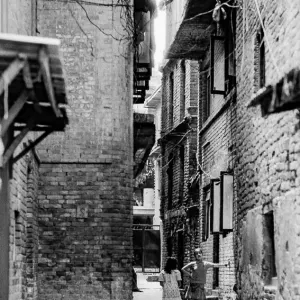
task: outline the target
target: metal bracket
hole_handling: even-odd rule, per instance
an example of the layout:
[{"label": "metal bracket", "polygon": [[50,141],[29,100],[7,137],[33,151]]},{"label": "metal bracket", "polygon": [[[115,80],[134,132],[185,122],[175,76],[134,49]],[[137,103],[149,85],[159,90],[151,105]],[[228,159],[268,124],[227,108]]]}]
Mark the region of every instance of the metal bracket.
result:
[{"label": "metal bracket", "polygon": [[13,163],[17,162],[20,159],[25,155],[38,144],[43,140],[50,134],[55,130],[53,129],[49,129],[45,131],[43,131],[45,132],[34,141],[29,141],[29,145],[27,145],[25,149],[21,151],[18,155],[13,158]]}]

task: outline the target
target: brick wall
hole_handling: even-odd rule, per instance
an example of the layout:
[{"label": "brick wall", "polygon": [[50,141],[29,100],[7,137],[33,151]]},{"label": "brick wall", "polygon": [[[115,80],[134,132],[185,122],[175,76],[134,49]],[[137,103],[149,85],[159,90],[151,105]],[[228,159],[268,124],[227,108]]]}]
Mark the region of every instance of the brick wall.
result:
[{"label": "brick wall", "polygon": [[236,119],[235,112],[235,104],[233,100],[233,93],[226,96],[218,94],[211,94],[209,103],[207,100],[210,90],[209,86],[212,74],[214,71],[214,87],[219,90],[224,89],[225,84],[224,77],[224,56],[225,50],[222,44],[216,43],[213,69],[210,68],[211,48],[206,52],[205,56],[200,64],[200,68],[198,98],[199,103],[198,118],[197,154],[199,161],[203,170],[200,180],[201,188],[199,192],[200,208],[200,243],[204,256],[204,260],[226,264],[230,261],[230,267],[222,267],[218,270],[214,269],[209,269],[207,275],[207,283],[206,287],[208,292],[213,288],[222,299],[230,299],[233,295],[233,287],[236,281],[235,276],[234,243],[234,233],[229,231],[227,234],[219,233],[209,233],[208,238],[204,238],[204,233],[207,220],[205,207],[206,195],[210,188],[211,179],[220,178],[220,172],[233,170],[234,154],[232,151],[233,137]]},{"label": "brick wall", "polygon": [[9,259],[10,263],[9,280],[10,289],[9,291],[11,299],[36,299],[36,282],[37,250],[38,241],[37,218],[37,201],[38,163],[34,156],[30,154],[13,165],[12,179],[10,183],[10,246]]},{"label": "brick wall", "polygon": [[[163,235],[162,250],[163,266],[168,255],[173,255],[178,259],[180,267],[190,261],[190,257],[193,250],[199,243],[197,224],[198,216],[189,214],[189,208],[193,203],[192,195],[189,189],[189,180],[196,170],[196,155],[197,93],[198,69],[198,62],[183,60],[179,61],[171,61],[164,67],[162,84],[163,88],[162,93],[162,136],[172,129],[179,125],[184,119],[184,117],[190,117],[190,126],[193,130],[188,129],[182,132],[178,132],[177,135],[168,142],[162,141],[161,191],[162,195],[161,202],[161,211],[163,223]],[[174,81],[173,99],[167,96],[171,94],[163,92],[170,89],[170,83],[169,79],[171,73],[173,73]],[[170,121],[170,111],[168,107],[173,102],[173,125]],[[169,176],[172,176],[172,190],[169,194]],[[168,205],[170,193],[172,196],[172,207],[170,210]],[[172,161],[169,161],[170,155],[174,155]],[[170,174],[170,166],[172,163],[172,174]],[[171,249],[171,253],[167,252]]]},{"label": "brick wall", "polygon": [[[36,299],[36,272],[35,274],[37,259],[37,230],[36,223],[37,219],[36,212],[37,201],[36,197],[37,193],[38,167],[38,163],[36,158],[31,152],[13,165],[12,170],[10,184],[10,224],[9,233],[10,237],[9,244],[9,295],[10,299]],[[1,31],[14,34],[31,35],[35,35],[35,1],[31,0],[11,0],[6,2],[7,12],[2,10],[1,15],[2,24]],[[15,153],[19,153],[23,148],[23,143],[28,142],[28,135],[17,149]]]},{"label": "brick wall", "polygon": [[[120,18],[120,7],[109,7],[110,1],[84,5],[86,12],[75,2],[49,1],[38,1],[38,29],[41,35],[60,38],[62,54],[65,71],[69,104],[68,113],[70,124],[64,134],[53,134],[38,148],[41,159],[41,177],[39,189],[39,205],[40,251],[38,272],[39,282],[39,299],[131,299],[132,219],[132,153],[133,124],[132,119],[132,63],[128,43],[115,40],[109,35],[119,38],[124,32]],[[92,23],[100,27],[105,33],[100,32]],[[86,17],[87,12],[91,22]]]},{"label": "brick wall", "polygon": [[[245,10],[237,12],[237,47],[236,51],[237,63],[237,133],[235,137],[238,156],[236,172],[237,184],[237,238],[235,242],[237,249],[237,274],[240,299],[261,299],[262,297],[270,299],[297,299],[300,294],[298,286],[300,279],[297,269],[300,264],[298,252],[299,248],[299,227],[295,223],[299,216],[299,193],[298,184],[299,148],[299,132],[294,128],[298,121],[295,117],[295,111],[290,111],[272,115],[267,118],[261,118],[259,108],[248,109],[247,105],[257,87],[258,56],[255,52],[257,33],[261,27],[255,3],[246,1],[243,5]],[[299,21],[300,3],[293,1],[258,1],[259,8],[266,29],[265,36],[266,84],[275,83],[286,72],[295,67],[300,57],[299,46],[300,34]],[[264,256],[269,243],[266,237],[266,231],[261,224],[268,213],[273,213],[274,217],[275,262],[278,282],[273,285],[275,290],[271,291],[266,286],[270,283],[260,280],[269,269],[264,270]],[[257,220],[256,230],[251,231],[251,224],[253,219]],[[251,239],[258,242],[251,248],[246,242]],[[261,254],[253,261],[254,255],[257,251]]]}]

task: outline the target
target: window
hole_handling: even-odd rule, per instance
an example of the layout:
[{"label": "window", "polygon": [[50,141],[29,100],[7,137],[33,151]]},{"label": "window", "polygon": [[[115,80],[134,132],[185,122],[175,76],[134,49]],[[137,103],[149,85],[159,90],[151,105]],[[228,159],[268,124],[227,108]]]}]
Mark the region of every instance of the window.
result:
[{"label": "window", "polygon": [[[220,249],[219,240],[219,234],[214,234],[213,237],[213,263],[219,263],[219,253]],[[213,268],[213,289],[219,287],[219,268]]]},{"label": "window", "polygon": [[179,230],[181,231],[177,231],[177,253],[178,269],[181,270],[181,269],[184,265],[184,237],[183,230]]},{"label": "window", "polygon": [[185,63],[184,59],[181,63],[181,101],[181,119],[184,119],[185,115],[185,102],[186,98],[185,95],[186,77],[186,70]]},{"label": "window", "polygon": [[13,239],[14,237],[13,247],[13,251],[12,257],[13,255],[13,261],[15,261],[17,260],[18,248],[20,245],[19,238],[20,240],[20,227],[19,229],[20,223],[20,215],[19,211],[14,210],[14,234]]},{"label": "window", "polygon": [[[263,269],[263,277],[265,284],[272,284],[272,282],[277,276],[277,272],[275,262],[275,252],[274,229],[274,218],[273,211],[271,211],[264,215],[263,224],[263,237],[264,245],[263,250],[264,248]],[[286,249],[288,252],[288,244],[286,244]]]},{"label": "window", "polygon": [[169,106],[169,128],[172,128],[173,126],[173,108],[174,90],[174,76],[173,71],[171,74],[170,72],[169,85],[169,100],[168,98]]},{"label": "window", "polygon": [[167,171],[168,177],[168,208],[169,210],[172,209],[173,193],[173,163],[174,165],[173,158],[173,154],[170,154],[168,158],[168,167]]},{"label": "window", "polygon": [[212,35],[211,38],[211,61],[210,59],[211,64],[210,71],[211,71],[210,76],[210,82],[211,80],[210,86],[211,94],[225,94],[225,38],[224,36],[220,36]]},{"label": "window", "polygon": [[225,25],[225,34],[226,38],[225,45],[225,93],[227,94],[234,88],[236,83],[235,60],[235,52],[236,44],[235,40],[236,30],[236,10],[232,8],[229,12],[229,18],[227,18]]},{"label": "window", "polygon": [[261,26],[260,29],[256,32],[254,50],[254,84],[255,92],[259,89],[265,86],[265,45],[264,32]]},{"label": "window", "polygon": [[258,42],[259,61],[258,67],[259,65],[259,88],[261,88],[265,86],[265,47],[264,36],[264,32],[262,28],[261,28],[258,34],[258,38],[257,36]]},{"label": "window", "polygon": [[215,233],[219,233],[220,231],[220,180],[218,179],[215,179],[211,180],[211,189],[212,209],[213,211],[212,216],[213,214],[212,220],[213,218],[212,225],[212,232]]},{"label": "window", "polygon": [[209,73],[206,79],[206,89],[204,107],[204,121],[207,120],[211,113],[211,80],[210,75]]},{"label": "window", "polygon": [[236,45],[235,40],[236,25],[235,23],[236,17],[236,13],[235,9],[231,9],[228,14],[229,17],[226,20],[223,27],[224,31],[224,35],[212,35],[211,38],[211,93],[216,94],[227,95],[235,86],[236,78],[235,69],[235,49]]},{"label": "window", "polygon": [[180,164],[180,173],[179,190],[179,203],[183,204],[184,190],[184,162],[185,152],[184,145],[181,145],[180,148],[179,152]]},{"label": "window", "polygon": [[221,203],[220,208],[221,212],[220,225],[220,230],[224,231],[224,232],[233,230],[233,175],[229,173],[225,172],[221,172]]},{"label": "window", "polygon": [[209,237],[209,236],[211,229],[211,214],[212,210],[211,208],[210,193],[210,189],[206,188],[204,192],[203,211],[203,241],[206,241]]}]

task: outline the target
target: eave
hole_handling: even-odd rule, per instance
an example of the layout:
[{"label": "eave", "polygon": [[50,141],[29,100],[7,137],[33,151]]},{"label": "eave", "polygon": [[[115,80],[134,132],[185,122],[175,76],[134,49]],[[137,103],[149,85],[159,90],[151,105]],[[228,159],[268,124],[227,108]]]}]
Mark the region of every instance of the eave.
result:
[{"label": "eave", "polygon": [[214,26],[212,18],[212,11],[215,6],[215,2],[210,0],[205,0],[201,1],[197,0],[187,0],[187,2],[183,18],[176,33],[175,38],[166,52],[166,59],[187,59],[196,60],[201,59],[204,55],[206,50],[209,45],[209,38],[215,27]]}]

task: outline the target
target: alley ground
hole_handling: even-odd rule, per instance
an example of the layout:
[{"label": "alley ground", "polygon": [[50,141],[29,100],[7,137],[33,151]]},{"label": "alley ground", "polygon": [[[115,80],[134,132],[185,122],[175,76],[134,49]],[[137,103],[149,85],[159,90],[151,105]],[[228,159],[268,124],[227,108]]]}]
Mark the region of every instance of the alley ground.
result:
[{"label": "alley ground", "polygon": [[137,280],[139,289],[143,292],[133,292],[133,300],[152,300],[150,299],[157,300],[162,299],[162,290],[160,284],[157,282],[148,282],[147,280],[148,276],[153,274],[141,273],[137,273]]}]

